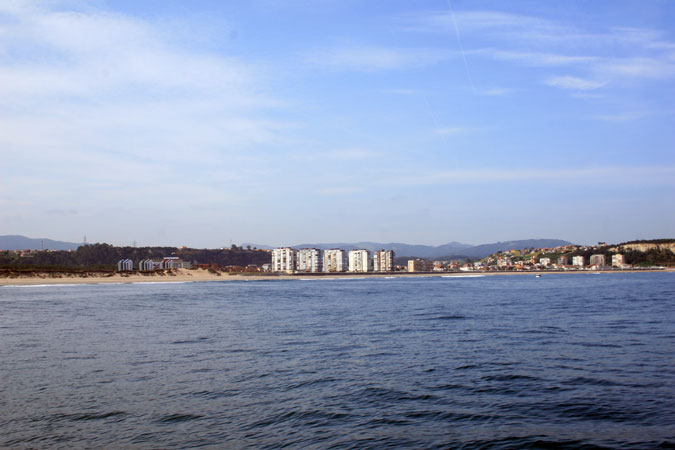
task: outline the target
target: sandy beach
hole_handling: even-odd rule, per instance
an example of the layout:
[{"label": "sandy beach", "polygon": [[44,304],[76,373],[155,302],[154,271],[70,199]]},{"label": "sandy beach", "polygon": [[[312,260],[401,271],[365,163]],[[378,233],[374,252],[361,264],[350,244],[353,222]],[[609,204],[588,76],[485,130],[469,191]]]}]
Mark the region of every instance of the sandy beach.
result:
[{"label": "sandy beach", "polygon": [[[190,270],[178,269],[171,272],[163,273],[112,273],[88,272],[78,273],[44,272],[35,271],[30,274],[4,276],[0,277],[0,286],[50,285],[55,284],[83,284],[138,283],[157,282],[161,283],[178,282],[243,281],[274,280],[304,280],[371,278],[413,277],[469,277],[515,275],[533,276],[540,273],[544,276],[554,274],[589,274],[644,273],[648,270],[566,271],[556,272],[552,271],[538,272],[446,272],[412,273],[403,272],[383,273],[297,274],[278,275],[272,274],[251,274],[211,272],[203,269]],[[675,272],[675,268],[658,271]]]}]

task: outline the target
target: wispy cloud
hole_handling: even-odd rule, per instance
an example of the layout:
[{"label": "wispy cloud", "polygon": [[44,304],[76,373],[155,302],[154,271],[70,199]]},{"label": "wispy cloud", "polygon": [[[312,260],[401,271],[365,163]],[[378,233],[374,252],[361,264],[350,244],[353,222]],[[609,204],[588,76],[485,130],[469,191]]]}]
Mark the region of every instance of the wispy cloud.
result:
[{"label": "wispy cloud", "polygon": [[422,48],[401,48],[351,44],[323,48],[315,50],[305,56],[305,61],[314,66],[335,70],[342,70],[368,72],[387,70],[398,70],[423,67],[436,64],[451,57],[452,53],[444,49]]},{"label": "wispy cloud", "polygon": [[488,10],[475,10],[451,11],[446,9],[421,13],[416,13],[407,18],[403,28],[411,31],[446,32],[454,30],[455,21],[463,31],[470,32],[492,33],[500,35],[511,34],[516,30],[522,33],[526,32],[530,34],[535,33],[539,35],[557,35],[561,28],[546,20],[531,16]]},{"label": "wispy cloud", "polygon": [[[536,182],[546,184],[572,180],[584,180],[590,184],[603,183],[618,179],[625,179],[635,183],[666,184],[670,185],[675,184],[675,166],[666,166],[662,167],[618,167],[566,168],[491,169],[469,169],[426,172],[422,175],[401,173],[396,178],[397,184],[406,185],[430,185],[503,182],[508,183],[525,183]],[[384,184],[389,182],[383,179]]]},{"label": "wispy cloud", "polygon": [[[281,137],[286,124],[267,118],[267,112],[280,104],[276,99],[265,93],[264,74],[260,68],[236,58],[208,53],[200,53],[168,42],[163,31],[151,23],[121,15],[85,8],[80,11],[64,11],[50,8],[51,3],[39,5],[17,2],[6,5],[2,11],[7,19],[0,23],[0,32],[3,36],[0,54],[0,100],[3,106],[0,116],[5,124],[12,124],[0,138],[0,145],[6,152],[19,150],[59,164],[66,160],[79,161],[84,155],[117,153],[118,163],[107,168],[112,172],[121,163],[119,156],[166,161],[171,158],[183,160],[215,159],[216,154],[264,141],[273,141]],[[128,173],[122,170],[117,174],[124,179]],[[5,158],[6,165],[14,160]],[[78,119],[64,121],[64,117]]]},{"label": "wispy cloud", "polygon": [[498,96],[507,95],[513,93],[514,89],[507,88],[501,87],[489,87],[487,88],[480,88],[476,89],[476,93],[487,96]]},{"label": "wispy cloud", "polygon": [[606,84],[603,82],[570,76],[561,76],[559,77],[554,77],[549,79],[545,82],[547,85],[564,89],[580,90],[584,91],[598,89]]},{"label": "wispy cloud", "polygon": [[421,89],[399,88],[392,89],[385,89],[380,92],[388,94],[400,95],[405,96],[411,96],[424,94],[427,92]]},{"label": "wispy cloud", "polygon": [[598,72],[617,77],[656,79],[666,79],[675,77],[675,57],[667,55],[659,58],[647,57],[625,58],[613,58],[605,60],[602,64],[594,68]]},{"label": "wispy cloud", "polygon": [[326,160],[331,161],[350,161],[371,159],[383,156],[383,153],[380,152],[362,148],[346,148],[342,149],[324,150],[325,151],[317,150],[290,154],[290,158],[295,160],[310,161]]},{"label": "wispy cloud", "polygon": [[358,194],[363,192],[366,190],[362,187],[352,187],[346,186],[348,187],[331,187],[325,188],[318,190],[319,194],[329,196],[337,196]]},{"label": "wispy cloud", "polygon": [[592,118],[603,121],[614,122],[623,122],[635,120],[642,118],[649,114],[645,111],[628,111],[612,114],[597,115]]},{"label": "wispy cloud", "polygon": [[441,127],[434,130],[436,134],[448,136],[451,135],[455,135],[465,133],[473,130],[471,128],[463,127]]},{"label": "wispy cloud", "polygon": [[[569,76],[544,79],[544,83],[553,87],[577,90],[597,89],[622,80],[663,80],[675,78],[675,42],[670,41],[662,31],[653,29],[620,27],[589,31],[552,20],[532,16],[494,11],[455,11],[454,16],[447,10],[443,10],[410,15],[404,19],[404,28],[410,31],[453,34],[455,22],[464,35],[465,52],[468,56],[486,58],[534,67],[565,66],[572,72]],[[493,44],[489,47],[484,46],[486,42]]]},{"label": "wispy cloud", "polygon": [[526,65],[537,66],[558,66],[571,65],[586,64],[597,60],[598,58],[590,56],[569,55],[556,53],[530,52],[507,51],[491,49],[472,50],[472,54],[482,55],[486,55],[499,60],[504,60],[515,61]]}]

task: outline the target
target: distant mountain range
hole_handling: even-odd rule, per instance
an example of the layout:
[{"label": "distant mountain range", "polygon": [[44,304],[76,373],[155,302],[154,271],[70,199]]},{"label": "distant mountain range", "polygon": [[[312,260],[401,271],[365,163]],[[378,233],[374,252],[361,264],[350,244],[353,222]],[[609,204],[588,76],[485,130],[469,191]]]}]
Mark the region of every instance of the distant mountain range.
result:
[{"label": "distant mountain range", "polygon": [[[478,245],[474,246],[457,242],[453,242],[437,246],[419,245],[413,245],[401,243],[380,243],[368,242],[346,243],[326,243],[293,245],[292,248],[314,248],[321,249],[340,248],[345,250],[364,249],[371,251],[382,249],[394,250],[397,257],[413,257],[429,259],[444,259],[467,258],[478,259],[483,258],[499,251],[504,251],[512,249],[535,248],[546,248],[573,244],[565,240],[555,239],[529,239],[527,240],[517,240]],[[275,247],[255,244],[243,244],[263,249],[270,249]]]},{"label": "distant mountain range", "polygon": [[[397,257],[411,257],[444,260],[462,258],[480,259],[500,251],[512,249],[535,248],[546,248],[572,244],[568,241],[556,239],[528,239],[484,244],[475,246],[457,242],[453,242],[437,246],[419,245],[414,245],[402,243],[382,243],[368,242],[346,243],[311,243],[295,245],[292,248],[315,248],[322,249],[339,248],[347,250],[358,249],[366,249],[372,252],[381,249],[394,250]],[[57,250],[74,250],[84,244],[45,239],[35,239],[17,235],[0,236],[0,250],[48,249]],[[244,248],[248,245],[261,249],[270,249],[275,247],[256,244],[243,244]]]},{"label": "distant mountain range", "polygon": [[59,241],[43,238],[34,239],[19,235],[6,235],[4,236],[0,236],[0,250],[23,250],[34,249],[57,250],[76,250],[83,243],[75,243]]}]

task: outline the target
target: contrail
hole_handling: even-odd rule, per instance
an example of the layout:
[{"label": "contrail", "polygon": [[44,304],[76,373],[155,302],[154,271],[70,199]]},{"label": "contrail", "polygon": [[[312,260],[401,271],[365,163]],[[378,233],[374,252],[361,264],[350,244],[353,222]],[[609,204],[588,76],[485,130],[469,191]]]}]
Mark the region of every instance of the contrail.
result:
[{"label": "contrail", "polygon": [[469,69],[468,64],[463,47],[461,39],[460,33],[450,1],[451,0],[446,0],[446,4],[447,4],[455,31],[458,43],[463,60],[466,73],[471,85],[475,94],[476,89],[472,78]]}]

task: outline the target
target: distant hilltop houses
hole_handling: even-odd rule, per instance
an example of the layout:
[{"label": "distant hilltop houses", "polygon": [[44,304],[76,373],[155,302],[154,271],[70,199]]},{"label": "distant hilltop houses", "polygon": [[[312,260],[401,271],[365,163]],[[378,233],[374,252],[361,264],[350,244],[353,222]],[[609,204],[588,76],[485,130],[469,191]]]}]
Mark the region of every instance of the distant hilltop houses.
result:
[{"label": "distant hilltop houses", "polygon": [[626,263],[626,255],[620,253],[620,248],[608,246],[605,242],[601,242],[596,246],[576,246],[572,245],[549,248],[535,248],[516,250],[509,250],[495,254],[476,262],[463,266],[460,270],[597,270],[613,268],[618,269],[631,269],[634,265]]},{"label": "distant hilltop houses", "polygon": [[[604,243],[600,243],[596,246],[581,246],[571,245],[546,248],[531,248],[501,251],[476,261],[465,260],[439,261],[432,261],[424,259],[412,259],[408,261],[407,272],[447,272],[501,271],[556,270],[560,271],[577,270],[608,270],[617,269],[621,270],[632,269],[635,265],[627,263],[627,255],[620,252],[622,248],[609,246]],[[659,267],[653,264],[641,264],[641,268],[650,267]],[[667,250],[672,257],[673,253]],[[627,248],[626,252],[632,251]]]},{"label": "distant hilltop houses", "polygon": [[298,273],[328,273],[351,272],[355,273],[378,272],[393,272],[396,268],[394,262],[394,250],[380,250],[372,252],[364,249],[346,251],[338,248],[323,250],[312,248],[294,249],[290,247],[275,248],[271,252],[272,261],[269,270],[273,272]]},{"label": "distant hilltop houses", "polygon": [[[170,269],[190,269],[193,265],[189,262],[184,261],[177,257],[165,257],[161,259],[143,259],[139,261],[136,267],[138,271],[148,271]],[[117,271],[130,271],[134,270],[134,262],[130,259],[123,259],[118,262],[117,267]]]}]

